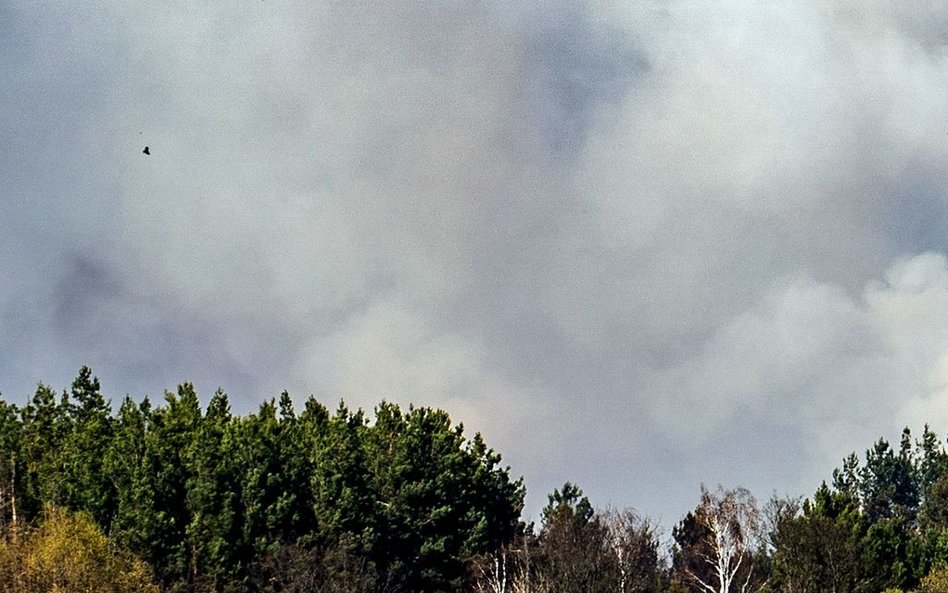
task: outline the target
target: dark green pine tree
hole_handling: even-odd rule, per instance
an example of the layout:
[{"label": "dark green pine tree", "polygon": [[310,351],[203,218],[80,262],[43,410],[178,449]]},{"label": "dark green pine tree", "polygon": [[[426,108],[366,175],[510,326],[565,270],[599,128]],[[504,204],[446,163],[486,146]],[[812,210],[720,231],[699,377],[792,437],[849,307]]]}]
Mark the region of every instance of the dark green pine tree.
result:
[{"label": "dark green pine tree", "polygon": [[923,499],[927,498],[929,490],[948,469],[948,455],[936,434],[931,430],[930,426],[925,424],[922,439],[916,444],[919,451],[919,458],[917,462],[917,470],[919,490]]},{"label": "dark green pine tree", "polygon": [[302,529],[299,538],[300,544],[307,548],[326,545],[326,535],[319,529],[320,521],[318,515],[322,512],[321,505],[318,501],[317,485],[313,481],[315,476],[321,471],[318,465],[322,455],[321,450],[328,427],[330,415],[326,407],[311,395],[305,403],[303,410],[298,416],[294,413],[295,421],[293,434],[302,453],[302,465],[300,469],[304,474],[298,477],[306,484],[302,490],[305,494],[301,503],[307,507],[303,515],[305,519],[301,522]]},{"label": "dark green pine tree", "polygon": [[523,479],[511,480],[509,468],[501,465],[501,455],[488,448],[481,435],[477,432],[467,448],[468,477],[470,485],[470,495],[472,504],[468,506],[464,523],[472,526],[464,543],[464,557],[472,557],[486,552],[498,550],[509,544],[517,533],[525,495]]},{"label": "dark green pine tree", "polygon": [[[425,509],[418,508],[426,502],[428,487],[424,468],[416,463],[418,454],[425,454],[411,442],[420,440],[410,438],[407,418],[397,405],[383,402],[375,409],[375,422],[367,433],[368,459],[378,506],[378,533],[373,557],[383,580],[406,590],[424,590],[426,585],[433,591],[446,589],[446,583],[428,583],[421,573],[423,567],[421,553],[426,538],[419,523],[427,520]],[[431,555],[431,544],[425,546],[426,555]]]},{"label": "dark green pine tree", "polygon": [[187,503],[188,488],[187,451],[201,425],[202,416],[200,404],[192,384],[186,383],[179,386],[177,395],[169,392],[165,394],[166,404],[153,410],[146,435],[144,464],[152,492],[151,511],[145,519],[144,531],[149,534],[145,550],[138,551],[155,569],[158,576],[169,590],[187,590],[192,566],[187,541],[187,528],[191,521]]},{"label": "dark green pine tree", "polygon": [[222,591],[233,579],[239,560],[234,542],[240,541],[238,468],[226,449],[233,420],[227,395],[219,389],[211,399],[190,443],[186,447],[184,454],[187,469],[186,498],[190,521],[186,528],[187,545],[190,562],[189,579],[200,589]]},{"label": "dark green pine tree", "polygon": [[922,501],[919,509],[918,526],[916,535],[908,544],[908,553],[916,577],[923,577],[934,567],[948,564],[948,457],[940,440],[927,424],[921,439],[917,444],[916,474]]},{"label": "dark green pine tree", "polygon": [[[374,542],[379,503],[369,482],[369,473],[362,440],[366,422],[362,412],[352,413],[342,402],[333,417],[313,412],[313,419],[322,418],[321,423],[310,422],[311,433],[315,440],[310,451],[311,461],[310,489],[312,493],[312,506],[318,533],[316,541],[324,548],[338,548],[342,553],[358,556],[369,556]],[[315,404],[309,406],[314,412]]]},{"label": "dark green pine tree", "polygon": [[147,435],[151,427],[152,413],[150,401],[146,398],[139,405],[129,397],[125,397],[113,425],[113,437],[105,458],[105,469],[112,482],[116,499],[116,512],[108,531],[122,545],[138,554],[154,559],[150,552],[151,542],[158,534],[155,528],[154,514],[155,486],[151,463],[148,457]]},{"label": "dark green pine tree", "polygon": [[64,473],[63,482],[63,503],[69,508],[88,512],[99,525],[110,525],[115,511],[115,494],[112,483],[104,469],[105,452],[109,449],[113,429],[110,404],[101,393],[99,382],[89,367],[82,367],[71,387],[68,409],[70,418],[60,457]]},{"label": "dark green pine tree", "polygon": [[58,401],[55,391],[40,383],[33,396],[21,411],[23,427],[23,458],[25,473],[22,477],[24,486],[23,515],[26,520],[32,520],[38,516],[46,503],[60,505],[66,504],[65,487],[65,475],[61,458],[64,451],[64,443],[69,430],[70,417],[67,413],[67,403],[64,398]]},{"label": "dark green pine tree", "polygon": [[860,505],[860,492],[862,479],[860,469],[860,464],[859,459],[854,452],[844,458],[842,467],[833,471],[833,487],[837,491],[845,494]]},{"label": "dark green pine tree", "polygon": [[239,469],[240,507],[242,511],[241,534],[241,545],[245,553],[255,558],[264,558],[278,550],[285,543],[281,539],[281,531],[292,527],[292,507],[286,504],[286,486],[281,455],[281,428],[274,401],[270,400],[262,404],[257,413],[246,416],[234,423],[229,455],[236,460]]},{"label": "dark green pine tree", "polygon": [[899,453],[894,452],[885,439],[879,439],[873,447],[866,452],[866,461],[860,472],[859,488],[864,510],[872,522],[882,519],[893,519],[905,523],[913,523],[918,514],[919,496],[911,452],[910,431],[906,428],[903,434]]},{"label": "dark green pine tree", "polygon": [[908,589],[917,584],[909,553],[909,542],[913,535],[919,506],[919,495],[912,456],[910,431],[907,427],[903,433],[898,453],[892,450],[884,439],[880,439],[866,454],[866,462],[862,469],[860,489],[863,503],[863,510],[870,523],[863,545],[874,573],[873,578],[887,587]]},{"label": "dark green pine tree", "polygon": [[920,511],[920,525],[922,529],[927,530],[931,529],[948,532],[948,473],[944,473],[930,485]]},{"label": "dark green pine tree", "polygon": [[[456,591],[461,587],[469,567],[465,561],[465,554],[476,554],[486,551],[473,549],[488,520],[482,520],[486,514],[505,518],[522,503],[514,489],[514,500],[501,500],[502,496],[477,491],[474,486],[477,470],[484,461],[471,454],[461,426],[452,427],[449,416],[444,411],[425,408],[412,408],[404,415],[395,404],[382,403],[377,407],[375,423],[367,430],[368,460],[379,501],[379,533],[375,557],[385,579],[398,581],[406,590],[433,591]],[[510,537],[516,527],[515,522],[509,526]],[[492,502],[498,506],[485,507]]]},{"label": "dark green pine tree", "polygon": [[831,490],[824,482],[811,499],[804,502],[802,515],[784,518],[778,525],[773,537],[775,545],[773,584],[781,591],[791,591],[795,593],[823,593],[829,591],[840,593],[872,593],[883,589],[863,544],[870,524],[859,509],[858,501],[849,493]]},{"label": "dark green pine tree", "polygon": [[706,559],[713,558],[714,552],[709,544],[709,529],[698,517],[691,511],[672,529],[672,536],[674,544],[672,550],[672,574],[674,579],[682,588],[696,593],[702,589],[694,581],[709,583],[714,581],[715,575],[713,567]]},{"label": "dark green pine tree", "polygon": [[[37,519],[46,503],[88,511],[112,537],[151,564],[166,591],[211,590],[223,592],[317,586],[340,590],[460,591],[473,558],[491,553],[514,537],[523,500],[522,482],[512,482],[498,455],[486,447],[479,435],[469,441],[444,411],[380,404],[374,423],[341,405],[333,417],[312,397],[298,416],[287,393],[262,405],[258,413],[239,418],[231,416],[226,394],[216,393],[204,414],[192,384],[181,384],[176,394],[166,392],[164,405],[153,408],[146,398],[140,405],[126,397],[115,418],[92,371],[85,366],[62,398],[41,384],[24,409],[0,404],[0,520],[13,492],[24,520]],[[294,567],[291,576],[271,581],[283,566]]]},{"label": "dark green pine tree", "polygon": [[315,521],[313,510],[310,477],[312,470],[312,464],[309,459],[309,440],[306,435],[306,426],[302,419],[297,417],[292,400],[288,392],[284,391],[281,395],[278,404],[279,417],[278,456],[280,469],[278,482],[273,485],[280,490],[273,513],[276,536],[281,542],[307,545],[306,534],[311,532]]}]

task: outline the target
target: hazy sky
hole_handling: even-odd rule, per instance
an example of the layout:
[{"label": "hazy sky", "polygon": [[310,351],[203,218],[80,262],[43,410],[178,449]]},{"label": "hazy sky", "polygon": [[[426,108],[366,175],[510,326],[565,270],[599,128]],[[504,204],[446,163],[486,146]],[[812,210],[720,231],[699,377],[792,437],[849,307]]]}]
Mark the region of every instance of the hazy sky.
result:
[{"label": "hazy sky", "polygon": [[194,381],[205,401],[220,386],[241,414],[282,391],[371,409],[380,399],[442,407],[484,437],[527,482],[531,513],[565,480],[577,481],[597,505],[632,506],[669,527],[698,502],[699,484],[749,487],[757,496],[810,494],[850,450],[862,451],[881,435],[897,441],[901,427],[948,429],[948,5],[874,0],[557,1],[517,8],[509,2],[333,2],[282,0],[107,2],[0,0],[0,387],[6,399],[23,403],[40,381],[65,389],[82,364],[92,366],[111,399],[160,395],[185,380]]}]

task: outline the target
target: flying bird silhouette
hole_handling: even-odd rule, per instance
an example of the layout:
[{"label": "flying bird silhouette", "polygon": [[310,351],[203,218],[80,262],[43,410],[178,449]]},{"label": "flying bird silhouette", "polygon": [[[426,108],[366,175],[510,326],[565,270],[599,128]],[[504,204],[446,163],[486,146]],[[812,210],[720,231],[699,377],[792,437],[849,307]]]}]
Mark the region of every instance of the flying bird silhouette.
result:
[{"label": "flying bird silhouette", "polygon": [[150,155],[150,151],[148,146],[146,146],[143,151],[143,154],[148,155]]}]

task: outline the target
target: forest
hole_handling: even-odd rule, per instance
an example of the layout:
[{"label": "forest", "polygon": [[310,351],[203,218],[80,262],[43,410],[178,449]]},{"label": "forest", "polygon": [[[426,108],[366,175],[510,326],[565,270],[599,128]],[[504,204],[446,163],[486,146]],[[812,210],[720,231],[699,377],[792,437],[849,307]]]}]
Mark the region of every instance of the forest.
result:
[{"label": "forest", "polygon": [[927,425],[917,438],[906,427],[896,448],[881,437],[861,455],[852,454],[807,498],[779,497],[760,502],[743,487],[700,488],[697,506],[668,531],[630,510],[595,509],[578,485],[568,482],[549,494],[538,525],[522,519],[525,486],[478,434],[471,437],[442,410],[379,403],[371,415],[341,405],[331,410],[311,396],[298,411],[288,393],[262,403],[255,414],[233,415],[226,394],[218,390],[203,407],[193,385],[185,383],[159,401],[124,399],[115,411],[90,368],[83,367],[68,390],[58,392],[42,383],[22,407],[0,400],[0,592],[388,593],[895,593],[948,593],[948,457],[943,440]]}]

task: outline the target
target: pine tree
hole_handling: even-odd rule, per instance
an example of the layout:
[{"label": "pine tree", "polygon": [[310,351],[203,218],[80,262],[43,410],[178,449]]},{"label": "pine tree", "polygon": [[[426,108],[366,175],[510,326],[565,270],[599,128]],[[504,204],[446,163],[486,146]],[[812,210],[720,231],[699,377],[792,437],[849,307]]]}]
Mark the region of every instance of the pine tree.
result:
[{"label": "pine tree", "polygon": [[313,509],[319,534],[318,540],[322,546],[340,548],[349,554],[366,555],[370,553],[376,532],[376,518],[379,511],[376,496],[369,481],[369,474],[364,446],[362,441],[365,429],[365,418],[361,412],[351,413],[345,405],[341,403],[335,415],[327,420],[315,436],[316,440],[312,449],[310,487],[313,499]]},{"label": "pine tree", "polygon": [[92,375],[92,369],[84,366],[72,384],[67,409],[70,417],[69,430],[65,436],[60,458],[64,472],[62,504],[70,509],[88,512],[99,525],[110,525],[115,509],[115,493],[111,482],[104,470],[104,452],[108,450],[112,434],[111,406],[101,393],[99,380]]},{"label": "pine tree", "polygon": [[123,545],[140,553],[148,548],[148,543],[153,534],[148,529],[153,515],[154,485],[147,459],[146,434],[150,428],[151,416],[151,405],[147,398],[137,405],[130,397],[125,397],[114,422],[113,437],[105,458],[105,467],[114,487],[116,510],[109,531]]},{"label": "pine tree", "polygon": [[607,525],[596,514],[589,500],[577,485],[568,482],[548,495],[548,503],[541,513],[542,524],[539,536],[539,557],[545,582],[551,593],[567,593],[573,591],[586,591],[590,593],[601,593],[612,592],[619,579],[619,566],[617,557],[612,553]]},{"label": "pine tree", "polygon": [[166,405],[157,408],[152,412],[145,441],[145,470],[152,496],[150,511],[144,519],[143,531],[148,534],[142,556],[154,566],[159,577],[168,586],[174,588],[181,587],[189,581],[191,565],[187,539],[187,526],[192,522],[186,502],[188,477],[186,452],[189,445],[194,439],[202,418],[199,400],[192,384],[186,383],[179,386],[177,394],[165,393]]},{"label": "pine tree", "polygon": [[228,440],[228,432],[233,421],[227,396],[223,391],[218,390],[209,402],[205,413],[184,452],[187,471],[186,486],[186,500],[190,520],[186,529],[188,554],[190,561],[189,578],[192,583],[198,583],[215,591],[219,590],[235,571],[237,550],[233,543],[239,539],[239,491],[237,467],[225,448]]},{"label": "pine tree", "polygon": [[43,503],[56,504],[64,504],[66,499],[64,491],[65,476],[61,459],[65,439],[70,429],[70,419],[66,412],[67,404],[64,396],[62,400],[57,401],[56,393],[49,387],[39,383],[36,391],[21,413],[23,428],[23,448],[25,469],[24,482],[24,518],[30,521],[42,513]]},{"label": "pine tree", "polygon": [[486,517],[508,517],[522,506],[522,493],[518,488],[491,490],[497,483],[494,478],[482,475],[480,484],[486,489],[480,491],[475,487],[478,471],[506,475],[494,465],[494,458],[479,448],[484,457],[475,456],[463,434],[463,426],[452,426],[449,416],[444,411],[411,407],[405,415],[396,405],[382,402],[376,409],[375,422],[367,431],[368,458],[379,506],[378,536],[375,558],[386,579],[397,577],[402,586],[409,590],[442,591],[456,590],[463,582],[470,566],[463,560],[484,552],[485,533],[492,532],[499,541],[511,538],[516,528],[516,520],[504,525]]}]

